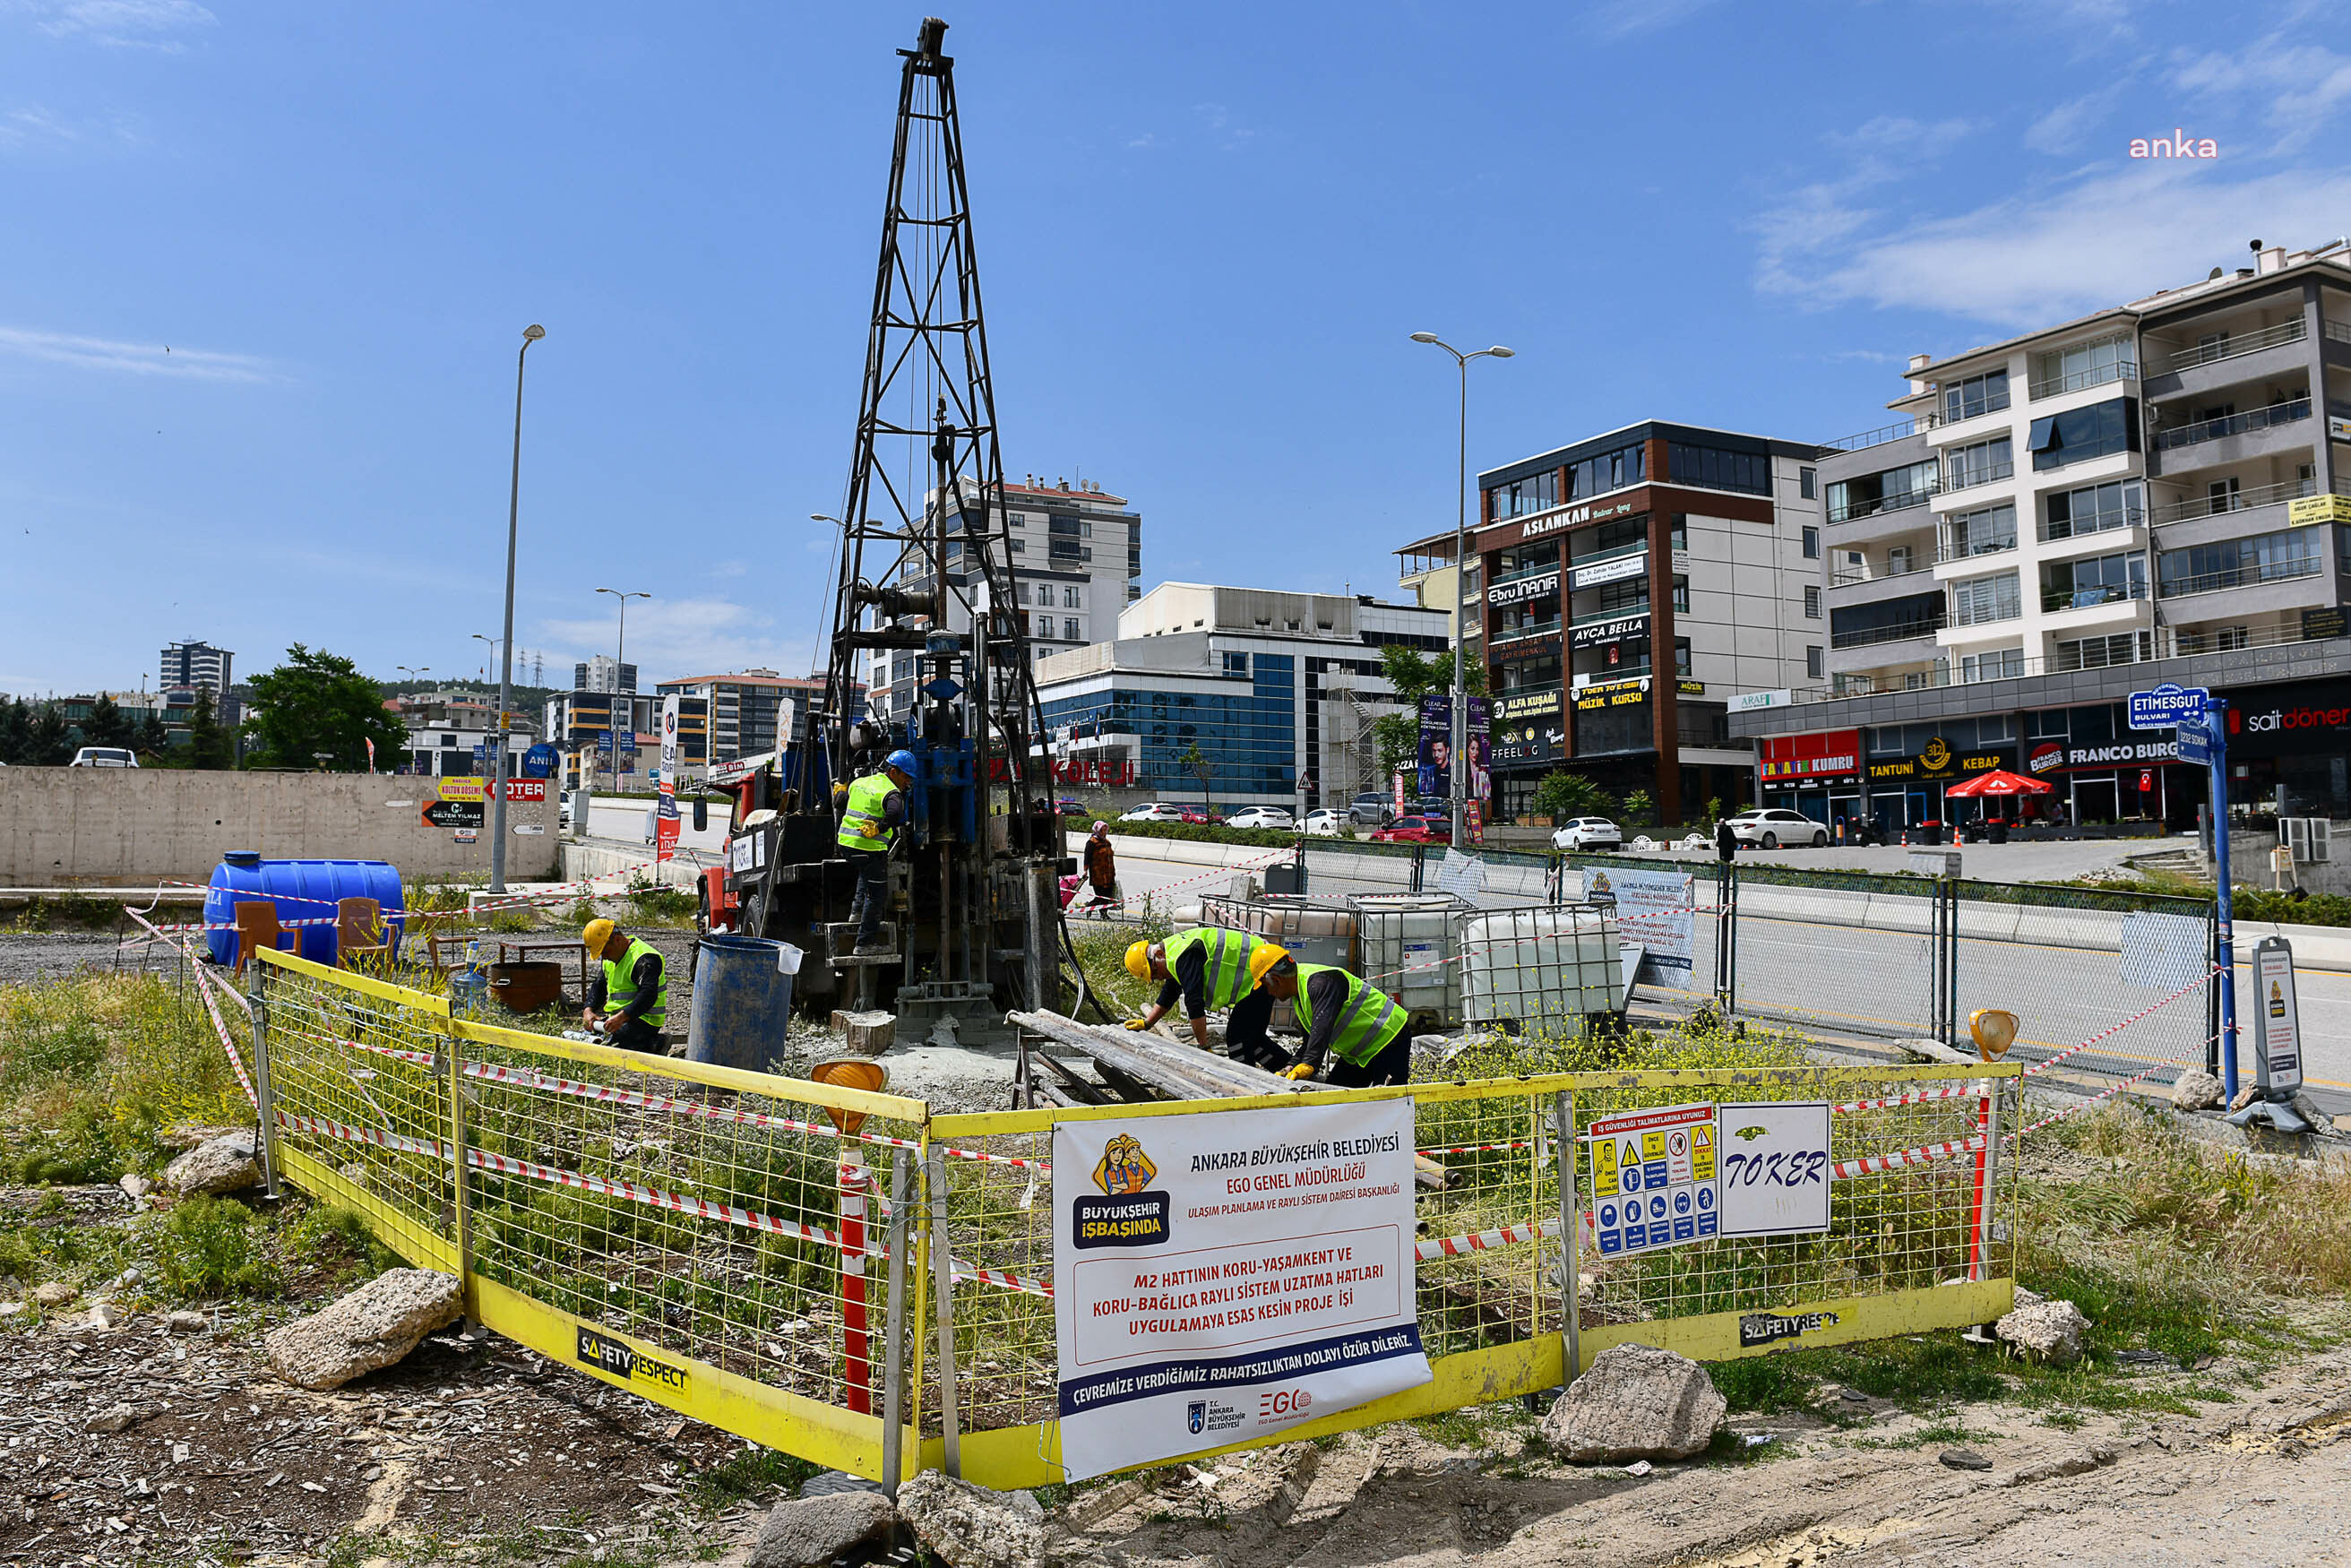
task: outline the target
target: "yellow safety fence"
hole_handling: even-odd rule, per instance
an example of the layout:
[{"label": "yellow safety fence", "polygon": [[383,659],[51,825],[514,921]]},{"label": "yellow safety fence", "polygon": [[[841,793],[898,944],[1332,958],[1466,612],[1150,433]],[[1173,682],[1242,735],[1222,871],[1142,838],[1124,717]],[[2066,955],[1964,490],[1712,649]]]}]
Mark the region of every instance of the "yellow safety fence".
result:
[{"label": "yellow safety fence", "polygon": [[[763,1445],[876,1479],[943,1467],[987,1486],[1021,1488],[1061,1479],[1052,1279],[1052,1131],[1060,1121],[1283,1107],[1290,1097],[946,1115],[916,1100],[632,1052],[452,1017],[444,998],[266,950],[257,955],[255,1059],[273,1171],[315,1197],[355,1211],[412,1263],[458,1273],[477,1322],[553,1359]],[[2004,1065],[1592,1072],[1317,1093],[1317,1103],[1411,1099],[1418,1147],[1416,1309],[1431,1383],[1281,1433],[1282,1441],[1485,1403],[1555,1387],[1609,1344],[1636,1341],[1709,1360],[1991,1322],[2010,1309],[2014,1164],[2001,1130],[2020,1126],[2017,1068]],[[1620,1257],[1601,1252],[1586,1133],[1594,1119],[1647,1107],[1709,1102],[1831,1101],[1832,1216],[1827,1234],[1691,1243]],[[1562,1194],[1561,1148],[1576,1177]]]}]

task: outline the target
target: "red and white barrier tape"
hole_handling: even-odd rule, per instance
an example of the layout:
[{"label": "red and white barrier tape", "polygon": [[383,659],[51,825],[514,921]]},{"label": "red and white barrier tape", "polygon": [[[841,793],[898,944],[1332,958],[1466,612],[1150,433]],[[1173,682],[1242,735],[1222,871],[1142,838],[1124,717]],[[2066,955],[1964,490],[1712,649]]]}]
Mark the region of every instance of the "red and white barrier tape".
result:
[{"label": "red and white barrier tape", "polygon": [[2153,1064],[2114,1083],[2102,1091],[2007,1135],[2009,1141],[2015,1141],[2026,1134],[2037,1131],[2088,1107],[2095,1105],[2161,1071],[2180,1066],[2191,1057],[2206,1052],[2220,1037],[2216,1035],[2199,1042],[2169,1059]]},{"label": "red and white barrier tape", "polygon": [[447,1147],[437,1140],[418,1139],[381,1130],[280,1111],[276,1115],[281,1128],[383,1147],[390,1150],[440,1160],[447,1159]]},{"label": "red and white barrier tape", "polygon": [[1900,1095],[1838,1104],[1832,1107],[1832,1114],[1844,1114],[1906,1106],[1935,1100],[1981,1096],[1983,1091],[1979,1083],[1951,1085],[1907,1092]]},{"label": "red and white barrier tape", "polygon": [[[220,1044],[240,1085],[257,1113],[259,1103],[257,1092],[227,1030],[209,986],[217,983],[204,967],[183,938],[178,944],[197,982],[197,988],[212,1022]],[[162,939],[162,934],[137,911],[125,906],[125,914]]]},{"label": "red and white barrier tape", "polygon": [[1003,1271],[971,1267],[958,1260],[950,1260],[952,1277],[956,1283],[977,1282],[1051,1300],[1055,1294],[1050,1281]]},{"label": "red and white barrier tape", "polygon": [[1848,1179],[1858,1176],[1883,1174],[1898,1169],[1925,1165],[1982,1149],[1986,1142],[1980,1134],[1966,1139],[1937,1144],[1883,1155],[1876,1155],[1839,1163],[1831,1167],[1833,1179]]},{"label": "red and white barrier tape", "polygon": [[2198,978],[2151,1005],[2074,1045],[2025,1068],[2023,1076],[2033,1076],[2082,1051],[2150,1015],[2154,1012],[2203,988],[2214,977],[2223,972],[2215,965]]},{"label": "red and white barrier tape", "polygon": [[1561,1222],[1555,1218],[1520,1226],[1508,1226],[1480,1232],[1446,1238],[1422,1240],[1416,1243],[1416,1256],[1421,1261],[1458,1256],[1510,1244],[1557,1238],[1561,1233]]}]

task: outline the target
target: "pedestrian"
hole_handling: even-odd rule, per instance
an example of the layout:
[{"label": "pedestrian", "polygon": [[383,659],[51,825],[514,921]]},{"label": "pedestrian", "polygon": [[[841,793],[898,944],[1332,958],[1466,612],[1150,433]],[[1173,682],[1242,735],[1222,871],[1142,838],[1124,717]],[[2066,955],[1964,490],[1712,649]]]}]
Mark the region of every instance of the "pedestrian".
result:
[{"label": "pedestrian", "polygon": [[1090,909],[1099,912],[1123,904],[1117,883],[1114,849],[1109,839],[1107,821],[1097,820],[1092,823],[1090,835],[1083,848],[1082,863],[1092,894]]},{"label": "pedestrian", "polygon": [[1734,859],[1739,841],[1727,816],[1718,821],[1715,833],[1715,845],[1719,860],[1726,864]]},{"label": "pedestrian", "polygon": [[1394,999],[1346,970],[1335,967],[1296,963],[1286,956],[1268,971],[1266,986],[1277,998],[1290,1001],[1306,1039],[1290,1059],[1285,1075],[1303,1079],[1321,1070],[1326,1056],[1336,1057],[1325,1079],[1333,1087],[1397,1086],[1410,1081],[1409,1016]]},{"label": "pedestrian", "polygon": [[889,863],[897,835],[908,818],[905,792],[910,787],[916,760],[911,752],[901,748],[889,754],[881,772],[858,779],[849,786],[842,800],[837,843],[855,869],[856,881],[850,917],[858,926],[854,953],[859,956],[882,956],[890,950],[880,940],[880,926],[889,901]]},{"label": "pedestrian", "polygon": [[590,959],[599,963],[590,980],[581,1019],[583,1026],[622,1049],[664,1055],[667,1047],[662,1032],[666,1015],[666,976],[661,954],[642,939],[630,936],[609,919],[600,918],[588,922],[581,936]]},{"label": "pedestrian", "polygon": [[1225,1049],[1230,1058],[1273,1071],[1288,1064],[1289,1053],[1272,1040],[1269,1028],[1275,998],[1262,983],[1268,971],[1290,958],[1287,950],[1263,937],[1214,926],[1179,930],[1159,942],[1139,941],[1130,946],[1124,957],[1127,969],[1138,978],[1162,981],[1157,998],[1140,1019],[1127,1020],[1126,1028],[1139,1030],[1153,1028],[1182,998],[1196,1042],[1204,1050],[1209,1048],[1205,1014],[1213,1009],[1228,1009]]}]

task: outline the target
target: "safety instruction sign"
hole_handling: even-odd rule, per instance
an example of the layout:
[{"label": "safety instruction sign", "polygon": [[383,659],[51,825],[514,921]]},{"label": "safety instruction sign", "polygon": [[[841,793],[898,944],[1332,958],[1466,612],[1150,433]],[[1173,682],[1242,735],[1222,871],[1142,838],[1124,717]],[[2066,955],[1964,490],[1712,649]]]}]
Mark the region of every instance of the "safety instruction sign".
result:
[{"label": "safety instruction sign", "polygon": [[2298,1010],[2291,946],[2283,938],[2264,938],[2255,949],[2254,976],[2257,993],[2256,1045],[2264,1084],[2271,1090],[2288,1093],[2301,1088],[2304,1079],[2299,1040]]},{"label": "safety instruction sign", "polygon": [[1061,1464],[1071,1480],[1243,1442],[1426,1383],[1432,1376],[1416,1326],[1413,1103],[1403,1099],[1381,1103],[1061,1122],[1054,1135],[1055,1307]]},{"label": "safety instruction sign", "polygon": [[1708,1102],[1625,1113],[1594,1120],[1586,1130],[1593,1197],[1592,1218],[1594,1245],[1604,1257],[1625,1256],[1716,1237],[1719,1223],[1719,1189],[1716,1107]]}]

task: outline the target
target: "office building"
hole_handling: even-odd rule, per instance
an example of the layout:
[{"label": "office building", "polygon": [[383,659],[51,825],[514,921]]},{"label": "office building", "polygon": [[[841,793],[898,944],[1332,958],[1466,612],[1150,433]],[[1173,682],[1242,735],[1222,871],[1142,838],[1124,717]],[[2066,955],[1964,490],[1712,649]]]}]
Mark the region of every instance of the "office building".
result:
[{"label": "office building", "polygon": [[233,652],[193,640],[167,643],[159,653],[158,683],[163,689],[204,687],[213,693],[216,702],[226,695],[232,684]]},{"label": "office building", "polygon": [[[650,788],[645,777],[659,766],[661,696],[578,690],[546,699],[543,734],[568,757],[576,754],[599,788]],[[680,783],[698,780],[710,765],[710,699],[698,695],[684,695],[681,700],[678,740]],[[567,760],[566,776],[572,774]]]},{"label": "office building", "polygon": [[1035,666],[1056,775],[1071,787],[1107,787],[1183,802],[1212,798],[1221,810],[1253,804],[1297,808],[1343,802],[1360,790],[1384,789],[1371,722],[1398,708],[1377,650],[1391,642],[1433,653],[1450,647],[1443,612],[1371,598],[1166,582],[1143,596],[1118,617],[1115,638],[1049,655]]},{"label": "office building", "polygon": [[611,694],[636,694],[638,681],[637,666],[632,664],[622,664],[610,657],[599,654],[574,664],[574,691]]},{"label": "office building", "polygon": [[[1464,574],[1472,610],[1462,647],[1488,665],[1496,819],[1522,818],[1542,777],[1562,769],[1585,774],[1614,794],[1648,791],[1663,821],[1678,822],[1714,799],[1742,802],[1751,790],[1752,752],[1729,739],[1724,717],[1729,695],[1793,679],[1823,637],[1817,559],[1816,445],[1650,420],[1485,471]],[[1456,537],[1449,527],[1397,550],[1407,590],[1451,568]]]},{"label": "office building", "polygon": [[[1829,820],[1865,813],[1891,830],[1978,817],[1977,807],[1947,809],[1943,789],[1991,768],[2022,768],[2060,786],[2025,809],[2074,821],[2192,824],[2206,794],[2199,768],[2179,767],[2168,735],[2135,734],[2113,716],[2128,693],[2170,679],[2228,692],[2251,712],[2330,712],[2328,654],[2302,645],[2341,637],[2351,596],[2351,249],[2340,244],[2314,253],[2256,246],[2247,266],[1962,354],[1911,360],[1895,424],[1840,443],[1820,466],[1829,646],[1822,669],[1733,716],[1733,734],[1761,739],[1763,798]],[[2246,796],[2351,815],[2340,754],[2325,768],[2254,731],[2238,757]]]},{"label": "office building", "polygon": [[[1124,497],[1110,494],[1093,482],[1045,484],[1033,475],[1021,483],[1006,483],[1003,497],[989,508],[988,522],[1003,543],[1017,603],[1030,633],[1034,659],[1115,637],[1120,612],[1140,598],[1142,519]],[[873,711],[881,717],[902,716],[913,706],[919,655],[909,650],[873,653],[866,665]],[[980,601],[987,598],[985,586],[953,570],[963,556],[963,517],[977,510],[980,486],[968,482],[959,496],[961,514],[949,519],[948,554],[952,581]],[[951,612],[956,632],[968,630],[959,605]],[[919,570],[897,578],[900,587],[920,580]]]},{"label": "office building", "polygon": [[784,677],[772,670],[757,669],[728,674],[684,677],[658,684],[658,695],[675,694],[705,700],[709,714],[711,758],[715,764],[759,756],[806,738],[809,710],[822,697],[823,683],[820,678]]}]

